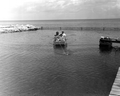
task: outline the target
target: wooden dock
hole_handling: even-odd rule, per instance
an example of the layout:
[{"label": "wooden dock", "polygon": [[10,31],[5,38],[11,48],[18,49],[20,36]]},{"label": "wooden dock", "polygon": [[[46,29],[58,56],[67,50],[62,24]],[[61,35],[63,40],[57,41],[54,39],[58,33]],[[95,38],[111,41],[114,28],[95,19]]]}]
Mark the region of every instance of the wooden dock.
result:
[{"label": "wooden dock", "polygon": [[106,42],[119,43],[120,43],[120,39],[118,39],[107,37],[101,36],[101,40]]},{"label": "wooden dock", "polygon": [[120,96],[120,67],[119,67],[116,77],[110,92],[109,96]]},{"label": "wooden dock", "polygon": [[120,43],[120,39],[117,39],[111,38],[111,42],[114,43]]}]

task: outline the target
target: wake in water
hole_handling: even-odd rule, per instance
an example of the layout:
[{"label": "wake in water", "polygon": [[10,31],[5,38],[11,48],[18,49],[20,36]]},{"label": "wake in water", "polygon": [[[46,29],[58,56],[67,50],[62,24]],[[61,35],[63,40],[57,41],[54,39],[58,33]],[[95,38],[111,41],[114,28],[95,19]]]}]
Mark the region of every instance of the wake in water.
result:
[{"label": "wake in water", "polygon": [[63,55],[67,55],[65,56],[71,55],[71,51],[66,48],[59,47],[61,48],[54,48],[54,53],[56,54]]}]

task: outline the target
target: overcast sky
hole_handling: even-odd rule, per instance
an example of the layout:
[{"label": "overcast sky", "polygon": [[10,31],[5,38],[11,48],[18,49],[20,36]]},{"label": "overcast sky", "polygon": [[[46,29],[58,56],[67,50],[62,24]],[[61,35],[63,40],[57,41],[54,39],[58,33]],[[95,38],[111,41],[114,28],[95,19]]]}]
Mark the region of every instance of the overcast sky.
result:
[{"label": "overcast sky", "polygon": [[120,18],[120,0],[0,0],[0,20],[36,20],[53,19],[91,19],[108,18]]}]

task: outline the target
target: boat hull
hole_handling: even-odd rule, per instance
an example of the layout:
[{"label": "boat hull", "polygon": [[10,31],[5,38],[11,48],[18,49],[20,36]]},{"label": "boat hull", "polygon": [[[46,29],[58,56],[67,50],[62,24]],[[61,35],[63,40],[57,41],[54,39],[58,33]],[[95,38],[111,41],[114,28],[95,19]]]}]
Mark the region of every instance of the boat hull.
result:
[{"label": "boat hull", "polygon": [[57,41],[59,42],[54,41],[53,44],[53,45],[56,49],[58,47],[59,48],[63,48],[67,47],[67,42],[65,41]]}]

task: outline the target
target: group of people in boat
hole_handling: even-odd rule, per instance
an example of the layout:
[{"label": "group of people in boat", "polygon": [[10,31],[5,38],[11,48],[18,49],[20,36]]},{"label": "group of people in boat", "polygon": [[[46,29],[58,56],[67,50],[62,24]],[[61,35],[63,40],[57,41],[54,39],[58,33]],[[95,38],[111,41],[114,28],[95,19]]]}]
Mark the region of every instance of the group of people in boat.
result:
[{"label": "group of people in boat", "polygon": [[54,36],[54,41],[58,42],[61,41],[66,41],[66,35],[64,31],[63,30],[61,34],[59,34],[58,30]]}]

